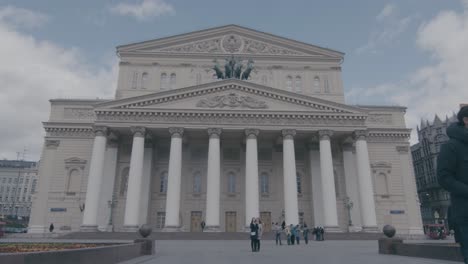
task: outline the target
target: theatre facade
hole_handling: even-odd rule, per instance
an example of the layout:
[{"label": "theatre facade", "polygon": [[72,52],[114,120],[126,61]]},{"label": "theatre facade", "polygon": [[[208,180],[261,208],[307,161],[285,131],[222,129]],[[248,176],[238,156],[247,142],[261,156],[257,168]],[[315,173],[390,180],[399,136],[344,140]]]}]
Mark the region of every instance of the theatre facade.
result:
[{"label": "theatre facade", "polygon": [[141,224],[150,224],[155,230],[197,232],[204,220],[208,231],[243,232],[253,217],[261,217],[268,231],[272,222],[321,226],[334,232],[376,231],[386,224],[392,224],[401,234],[422,234],[422,225],[409,146],[410,129],[406,128],[404,118],[406,108],[391,106],[354,106],[345,103],[341,75],[344,53],[234,25],[209,29],[117,47],[117,53],[120,59],[118,81],[114,100],[52,99],[50,118],[43,124],[46,132],[39,172],[39,190],[34,199],[29,232],[46,232],[51,222],[59,232],[84,231],[135,231]]}]

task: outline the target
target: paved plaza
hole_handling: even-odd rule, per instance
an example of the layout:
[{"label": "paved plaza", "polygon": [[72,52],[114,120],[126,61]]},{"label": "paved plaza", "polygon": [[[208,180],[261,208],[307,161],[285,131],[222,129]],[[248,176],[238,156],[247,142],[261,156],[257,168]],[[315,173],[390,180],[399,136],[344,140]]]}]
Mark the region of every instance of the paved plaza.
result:
[{"label": "paved plaza", "polygon": [[274,241],[268,240],[262,241],[261,252],[251,252],[250,247],[250,241],[224,241],[220,240],[214,241],[206,241],[200,240],[194,241],[166,240],[164,241],[156,241],[156,256],[147,256],[138,258],[131,261],[124,262],[121,264],[152,263],[162,263],[166,264],[187,263],[203,263],[212,264],[230,263],[235,264],[239,263],[246,264],[250,263],[261,264],[271,264],[275,263],[290,264],[297,263],[332,264],[336,263],[357,264],[367,263],[372,264],[440,264],[459,263],[461,262],[444,261],[440,260],[386,255],[378,255],[377,241],[329,241],[317,242],[313,241],[307,245],[303,244],[291,246],[284,245],[280,246],[276,246]]}]

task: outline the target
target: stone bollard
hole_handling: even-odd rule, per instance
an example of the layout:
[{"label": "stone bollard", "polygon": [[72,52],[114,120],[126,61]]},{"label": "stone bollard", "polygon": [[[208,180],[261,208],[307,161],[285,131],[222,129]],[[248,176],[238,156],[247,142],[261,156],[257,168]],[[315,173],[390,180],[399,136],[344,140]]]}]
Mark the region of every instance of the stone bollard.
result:
[{"label": "stone bollard", "polygon": [[386,237],[381,238],[378,240],[379,250],[379,254],[396,254],[397,252],[396,248],[398,244],[402,244],[403,240],[399,238],[394,238],[396,231],[394,227],[390,225],[387,225],[383,227],[383,232]]},{"label": "stone bollard", "polygon": [[155,253],[155,245],[153,240],[148,238],[147,237],[151,234],[152,230],[151,226],[144,224],[139,229],[139,231],[140,235],[144,238],[140,239],[137,239],[133,242],[138,243],[142,243],[141,252],[142,255],[154,255]]}]

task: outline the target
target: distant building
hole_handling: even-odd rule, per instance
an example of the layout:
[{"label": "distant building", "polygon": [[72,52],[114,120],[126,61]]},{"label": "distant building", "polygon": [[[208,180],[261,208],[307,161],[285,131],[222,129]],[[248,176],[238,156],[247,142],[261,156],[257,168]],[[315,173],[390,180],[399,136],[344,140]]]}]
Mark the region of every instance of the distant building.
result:
[{"label": "distant building", "polygon": [[457,120],[455,115],[450,118],[447,118],[443,121],[436,115],[433,122],[421,120],[421,124],[417,127],[418,139],[418,143],[412,146],[411,149],[416,179],[417,189],[421,205],[421,212],[423,224],[429,224],[442,222],[447,223],[447,212],[450,201],[449,193],[442,188],[438,183],[436,170],[437,160],[441,145],[449,139],[446,133],[446,127]]},{"label": "distant building", "polygon": [[37,184],[38,169],[38,163],[36,162],[16,160],[0,160],[0,216],[20,217],[28,221],[31,210],[32,194],[35,192]]}]

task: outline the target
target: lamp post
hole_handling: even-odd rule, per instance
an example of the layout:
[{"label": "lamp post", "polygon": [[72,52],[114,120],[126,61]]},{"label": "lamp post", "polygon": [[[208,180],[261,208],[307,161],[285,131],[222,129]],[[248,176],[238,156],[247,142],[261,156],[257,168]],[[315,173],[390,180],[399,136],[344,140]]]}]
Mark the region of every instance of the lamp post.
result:
[{"label": "lamp post", "polygon": [[345,207],[347,208],[348,212],[348,217],[349,221],[348,222],[348,226],[352,226],[351,211],[351,210],[353,207],[353,203],[349,197],[347,196],[345,199]]},{"label": "lamp post", "polygon": [[108,202],[108,205],[110,209],[109,221],[108,224],[111,228],[111,231],[114,232],[113,217],[113,209],[117,202],[117,200],[115,200],[114,194],[111,201],[110,199]]}]

